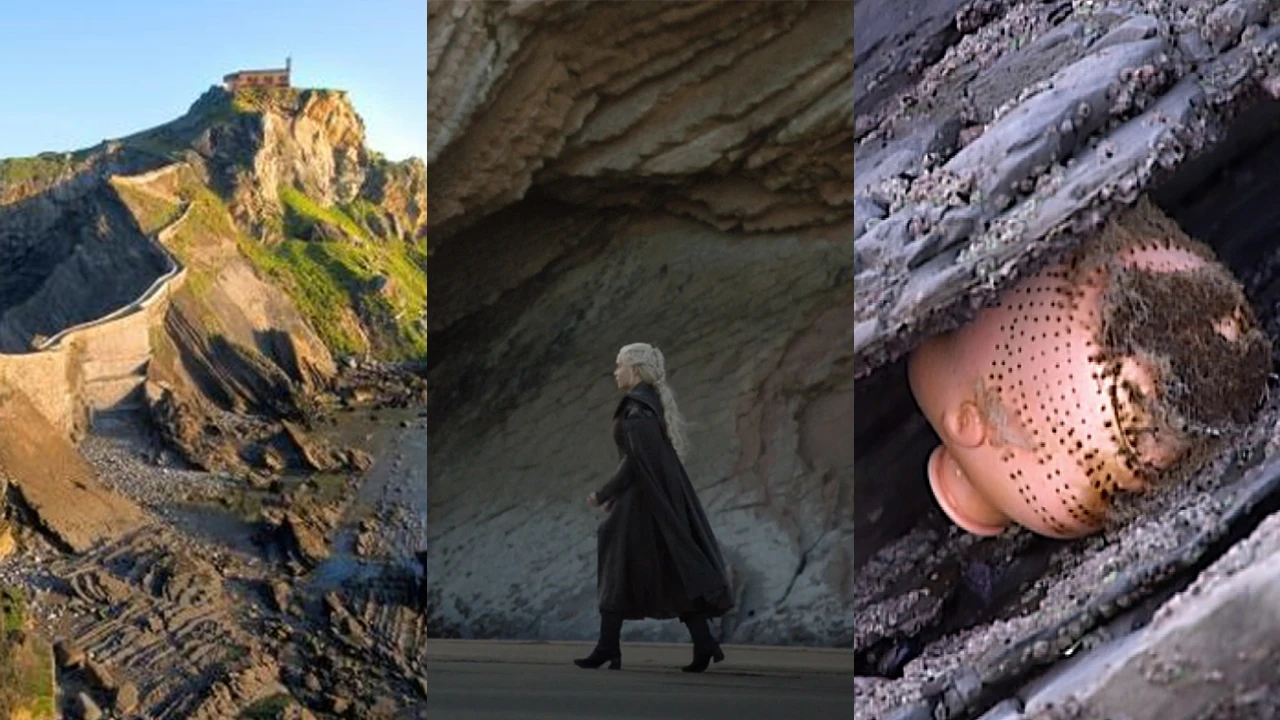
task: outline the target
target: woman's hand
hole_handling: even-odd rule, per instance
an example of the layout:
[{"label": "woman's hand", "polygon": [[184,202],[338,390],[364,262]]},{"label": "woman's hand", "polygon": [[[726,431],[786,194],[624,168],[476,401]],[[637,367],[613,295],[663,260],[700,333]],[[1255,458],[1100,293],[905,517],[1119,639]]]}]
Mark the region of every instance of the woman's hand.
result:
[{"label": "woman's hand", "polygon": [[595,492],[593,492],[588,496],[587,500],[588,504],[594,507],[598,507],[600,504]]}]

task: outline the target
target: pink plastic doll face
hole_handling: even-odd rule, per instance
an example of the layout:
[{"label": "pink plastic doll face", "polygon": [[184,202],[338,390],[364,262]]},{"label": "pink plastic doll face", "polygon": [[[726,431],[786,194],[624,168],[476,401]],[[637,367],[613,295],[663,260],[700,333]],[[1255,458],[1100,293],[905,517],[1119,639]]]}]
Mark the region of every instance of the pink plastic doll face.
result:
[{"label": "pink plastic doll face", "polygon": [[[998,306],[983,310],[969,326],[925,341],[909,359],[909,379],[915,399],[942,441],[927,462],[930,485],[942,508],[957,525],[978,535],[994,535],[1013,522],[1045,536],[1061,538],[1081,537],[1102,528],[1115,493],[1140,490],[1187,453],[1194,441],[1169,414],[1158,409],[1176,370],[1165,356],[1122,347],[1107,334],[1125,319],[1107,303],[1121,269],[1188,282],[1210,272],[1220,287],[1225,271],[1201,248],[1160,239],[1083,250],[1067,263],[1045,269],[1002,294]],[[1221,304],[1201,319],[1200,338],[1216,335],[1207,342],[1258,344],[1260,336],[1241,292],[1234,308]],[[1250,359],[1248,388],[1258,385],[1258,351],[1236,353]],[[1130,298],[1126,307],[1145,307],[1143,299]],[[1227,357],[1222,372],[1234,372]]]}]

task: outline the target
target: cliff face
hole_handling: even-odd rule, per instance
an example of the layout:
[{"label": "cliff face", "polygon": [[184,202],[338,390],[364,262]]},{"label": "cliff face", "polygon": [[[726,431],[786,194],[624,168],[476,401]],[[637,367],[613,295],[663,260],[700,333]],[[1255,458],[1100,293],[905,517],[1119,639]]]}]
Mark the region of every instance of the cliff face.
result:
[{"label": "cliff face", "polygon": [[[851,5],[840,3],[439,3],[429,5],[431,336],[440,341],[431,358],[430,621],[438,634],[589,639],[596,632],[594,527],[601,517],[584,502],[616,464],[608,424],[619,394],[609,375],[619,346],[636,340],[662,348],[681,409],[694,424],[689,470],[731,565],[740,608],[723,626],[732,641],[849,645],[852,639],[852,455],[846,438],[853,426],[851,343],[852,208]],[[675,623],[636,623],[625,631],[632,637],[682,639],[685,631]]]},{"label": "cliff face", "polygon": [[30,351],[32,341],[41,336],[48,337],[67,327],[108,314],[120,306],[133,302],[167,266],[165,259],[138,229],[130,214],[109,189],[97,185],[93,189],[53,204],[51,208],[31,207],[15,210],[7,216],[8,233],[1,229],[0,276],[0,352],[17,353]]},{"label": "cliff face", "polygon": [[276,240],[280,235],[281,203],[277,188],[290,185],[324,207],[364,200],[377,204],[389,197],[395,200],[381,209],[394,218],[395,237],[415,236],[425,221],[425,178],[413,171],[422,164],[415,159],[393,164],[366,149],[364,124],[344,92],[327,90],[243,91],[230,97],[215,87],[197,102],[191,113],[218,116],[231,112],[233,116],[207,128],[192,144],[210,163],[214,182],[229,200],[239,221],[259,235]]},{"label": "cliff face", "polygon": [[231,96],[215,87],[195,104],[188,115],[213,119],[189,143],[208,172],[210,186],[223,198],[239,229],[247,235],[249,259],[260,269],[272,274],[290,294],[332,351],[344,354],[369,353],[386,358],[419,358],[426,354],[424,333],[426,283],[425,250],[426,194],[424,165],[415,159],[393,164],[365,147],[364,124],[343,92],[321,90],[243,91]]},{"label": "cliff face", "polygon": [[[143,236],[128,226],[156,225],[155,217],[139,217],[118,228],[121,205],[105,182],[108,177],[141,175],[174,164],[189,166],[235,221],[233,231],[254,242],[245,254],[259,272],[286,291],[333,351],[400,357],[425,353],[420,327],[425,317],[425,165],[418,159],[392,163],[365,147],[364,124],[344,92],[327,90],[250,91],[232,95],[215,86],[198,99],[184,116],[164,125],[82,151],[0,161],[0,254],[7,273],[0,289],[0,318],[7,312],[14,320],[0,320],[0,341],[10,350],[24,346],[33,334],[96,317],[154,279],[162,263],[133,256],[147,251]],[[151,214],[178,198],[168,188],[161,199],[128,209]],[[58,298],[50,312],[33,300],[41,296]],[[329,244],[283,246],[290,240],[328,240]],[[72,240],[96,234],[110,241],[96,244]],[[104,271],[75,273],[69,262]],[[327,332],[326,324],[344,324],[346,333]],[[38,307],[33,313],[15,309],[24,303]],[[143,249],[129,251],[129,241]],[[304,282],[318,276],[321,284]]]}]

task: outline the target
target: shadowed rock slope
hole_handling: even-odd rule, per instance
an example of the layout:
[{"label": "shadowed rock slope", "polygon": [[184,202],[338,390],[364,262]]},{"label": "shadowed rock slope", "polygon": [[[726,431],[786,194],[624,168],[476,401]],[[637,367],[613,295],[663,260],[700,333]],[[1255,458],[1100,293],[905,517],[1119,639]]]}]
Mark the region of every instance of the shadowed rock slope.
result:
[{"label": "shadowed rock slope", "polygon": [[[437,635],[586,640],[597,631],[594,528],[602,517],[584,502],[616,465],[608,426],[618,393],[610,374],[618,347],[637,340],[662,348],[682,411],[694,423],[689,471],[727,555],[740,604],[721,630],[732,641],[849,646],[852,639],[852,451],[852,287],[852,5],[838,3],[441,3],[429,8],[429,145],[432,283],[430,428],[429,622]],[[629,637],[683,639],[678,623],[627,624]]]}]

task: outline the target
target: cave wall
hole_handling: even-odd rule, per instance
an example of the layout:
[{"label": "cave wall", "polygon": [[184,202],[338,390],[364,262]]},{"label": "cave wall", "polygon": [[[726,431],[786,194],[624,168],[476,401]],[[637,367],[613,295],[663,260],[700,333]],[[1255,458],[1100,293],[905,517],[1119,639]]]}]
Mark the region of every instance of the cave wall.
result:
[{"label": "cave wall", "polygon": [[[849,596],[852,568],[852,456],[853,392],[849,326],[852,296],[847,280],[852,248],[838,231],[745,236],[716,232],[692,221],[658,214],[618,226],[588,260],[565,265],[475,353],[451,353],[432,369],[431,455],[429,540],[433,621],[450,632],[466,636],[560,639],[593,637],[598,620],[595,602],[595,527],[601,516],[585,504],[585,497],[605,482],[617,462],[608,425],[619,394],[611,375],[617,348],[632,341],[652,342],[663,350],[681,409],[691,422],[694,450],[687,467],[725,551],[740,594],[740,609],[729,625],[735,642],[846,644],[852,640]],[[685,630],[672,622],[628,629],[633,635],[676,640]],[[487,228],[511,242],[529,227],[515,221],[505,228]],[[433,258],[433,278],[451,271]]]},{"label": "cave wall", "polygon": [[[429,515],[430,623],[437,635],[588,640],[597,632],[594,529],[601,516],[584,502],[617,465],[608,425],[619,394],[611,375],[617,350],[628,342],[651,342],[663,350],[681,409],[693,424],[688,469],[726,553],[740,605],[721,628],[731,641],[849,646],[852,642],[853,488],[852,270],[853,4],[821,2],[432,3],[429,12],[429,172],[431,458]],[[628,623],[628,637],[679,640],[687,635],[677,623]]]},{"label": "cave wall", "polygon": [[853,3],[740,1],[600,3],[431,2],[428,19],[428,163],[431,170],[429,244],[433,248],[453,233],[522,198],[533,189],[579,204],[660,208],[726,229],[770,231],[834,222],[847,215],[852,201]]}]

